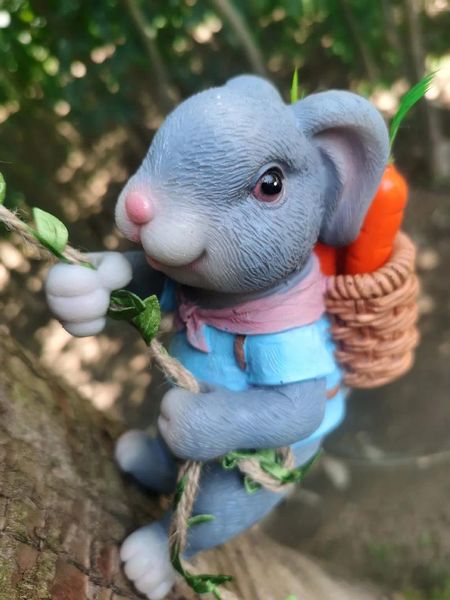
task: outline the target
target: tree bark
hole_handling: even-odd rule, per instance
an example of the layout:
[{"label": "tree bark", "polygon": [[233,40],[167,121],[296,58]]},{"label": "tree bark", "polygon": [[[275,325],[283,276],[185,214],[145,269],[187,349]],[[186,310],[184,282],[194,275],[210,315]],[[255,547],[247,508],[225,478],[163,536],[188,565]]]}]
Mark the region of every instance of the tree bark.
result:
[{"label": "tree bark", "polygon": [[[123,538],[133,529],[158,517],[161,512],[158,499],[140,491],[120,475],[112,460],[114,440],[119,433],[118,428],[42,367],[37,360],[12,340],[6,327],[0,326],[0,357],[2,368],[0,372],[0,600],[119,600],[140,598],[125,580],[119,564],[118,547]],[[338,582],[326,575],[322,569],[297,551],[279,546],[257,527],[223,547],[204,554],[195,561],[194,567],[201,572],[221,572],[236,576],[235,589],[242,600],[283,600],[292,593],[303,600],[369,600],[375,598],[367,588]],[[181,584],[169,597],[173,600],[186,600],[193,597]]]},{"label": "tree bark", "polygon": [[111,459],[114,439],[116,435],[111,424],[62,383],[53,379],[37,361],[23,350],[10,338],[5,327],[0,332],[0,357],[2,368],[0,374],[0,470],[0,600],[27,599],[81,600],[85,599],[112,600],[137,597],[121,573],[118,556],[118,544],[132,528],[139,512],[150,520],[158,513],[157,503],[144,498],[137,490],[125,485]]}]

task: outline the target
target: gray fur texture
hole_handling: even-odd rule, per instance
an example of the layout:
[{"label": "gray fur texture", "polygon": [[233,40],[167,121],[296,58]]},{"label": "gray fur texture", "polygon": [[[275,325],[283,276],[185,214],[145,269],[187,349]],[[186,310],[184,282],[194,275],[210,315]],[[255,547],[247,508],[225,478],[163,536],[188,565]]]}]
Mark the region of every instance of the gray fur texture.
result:
[{"label": "gray fur texture", "polygon": [[[349,92],[331,91],[312,95],[292,106],[284,103],[276,90],[269,83],[256,77],[243,76],[231,80],[225,86],[204,91],[186,100],[169,115],[157,133],[141,166],[122,192],[117,205],[116,221],[126,236],[136,232],[136,228],[127,217],[124,206],[127,195],[134,190],[150,195],[155,205],[155,219],[140,228],[139,236],[145,252],[163,265],[163,272],[183,284],[220,293],[246,293],[264,290],[304,267],[319,236],[323,241],[337,245],[347,244],[355,238],[384,169],[388,155],[388,141],[386,127],[380,115],[369,102]],[[275,203],[264,203],[254,198],[252,191],[258,178],[272,166],[279,166],[284,176],[282,197]]]}]

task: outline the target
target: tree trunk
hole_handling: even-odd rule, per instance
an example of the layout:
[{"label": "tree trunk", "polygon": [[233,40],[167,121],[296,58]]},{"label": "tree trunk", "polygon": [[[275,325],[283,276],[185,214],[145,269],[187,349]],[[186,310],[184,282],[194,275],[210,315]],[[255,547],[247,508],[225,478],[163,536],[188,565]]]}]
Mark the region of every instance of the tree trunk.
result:
[{"label": "tree trunk", "polygon": [[25,352],[10,337],[5,327],[0,332],[0,357],[2,368],[0,374],[0,450],[1,454],[0,499],[1,528],[0,533],[0,600],[27,599],[81,600],[85,599],[114,600],[121,598],[137,598],[121,574],[117,549],[119,543],[132,528],[139,510],[150,520],[157,512],[157,503],[148,501],[134,489],[124,484],[111,459],[115,434],[110,423],[62,383],[54,380],[36,360]]},{"label": "tree trunk", "polygon": [[[160,514],[158,500],[143,493],[121,477],[112,460],[114,440],[119,433],[116,427],[64,384],[54,378],[29,354],[12,340],[6,327],[0,327],[0,357],[2,368],[0,374],[0,450],[1,454],[0,501],[0,600],[112,600],[140,598],[127,583],[121,572],[118,555],[118,545],[129,532],[141,524],[151,521]],[[221,548],[201,556],[194,565],[203,571],[228,573],[236,576],[238,596],[243,600],[283,600],[291,593],[302,599],[369,600],[373,597],[367,589],[336,582],[326,575],[321,568],[291,549],[284,548],[268,538],[258,527]],[[170,598],[180,600],[190,597],[180,587]]]}]

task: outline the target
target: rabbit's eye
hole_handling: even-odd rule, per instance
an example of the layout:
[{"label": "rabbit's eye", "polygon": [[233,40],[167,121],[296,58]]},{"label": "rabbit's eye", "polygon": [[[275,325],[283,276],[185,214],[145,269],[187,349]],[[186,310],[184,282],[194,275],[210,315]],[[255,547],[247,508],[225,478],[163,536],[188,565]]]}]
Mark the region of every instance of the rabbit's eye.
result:
[{"label": "rabbit's eye", "polygon": [[252,192],[253,196],[257,199],[264,202],[274,202],[280,197],[283,187],[283,180],[281,171],[277,168],[269,168],[259,179]]}]

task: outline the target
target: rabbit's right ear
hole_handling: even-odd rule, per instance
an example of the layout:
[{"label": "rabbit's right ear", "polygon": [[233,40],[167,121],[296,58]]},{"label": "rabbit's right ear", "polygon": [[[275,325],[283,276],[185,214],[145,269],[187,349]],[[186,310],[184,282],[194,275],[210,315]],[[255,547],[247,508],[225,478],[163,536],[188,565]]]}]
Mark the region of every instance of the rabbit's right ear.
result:
[{"label": "rabbit's right ear", "polygon": [[355,94],[344,91],[329,91],[311,95],[292,106],[299,129],[312,143],[319,150],[328,179],[324,191],[325,212],[319,239],[329,245],[340,246],[350,244],[358,235],[363,221],[383,174],[389,156],[389,144],[387,128],[380,114],[370,102]]},{"label": "rabbit's right ear", "polygon": [[255,75],[240,75],[242,76],[237,76],[229,80],[225,85],[226,88],[230,88],[241,91],[245,95],[270,101],[283,102],[282,98],[275,87],[270,82],[263,78]]}]

